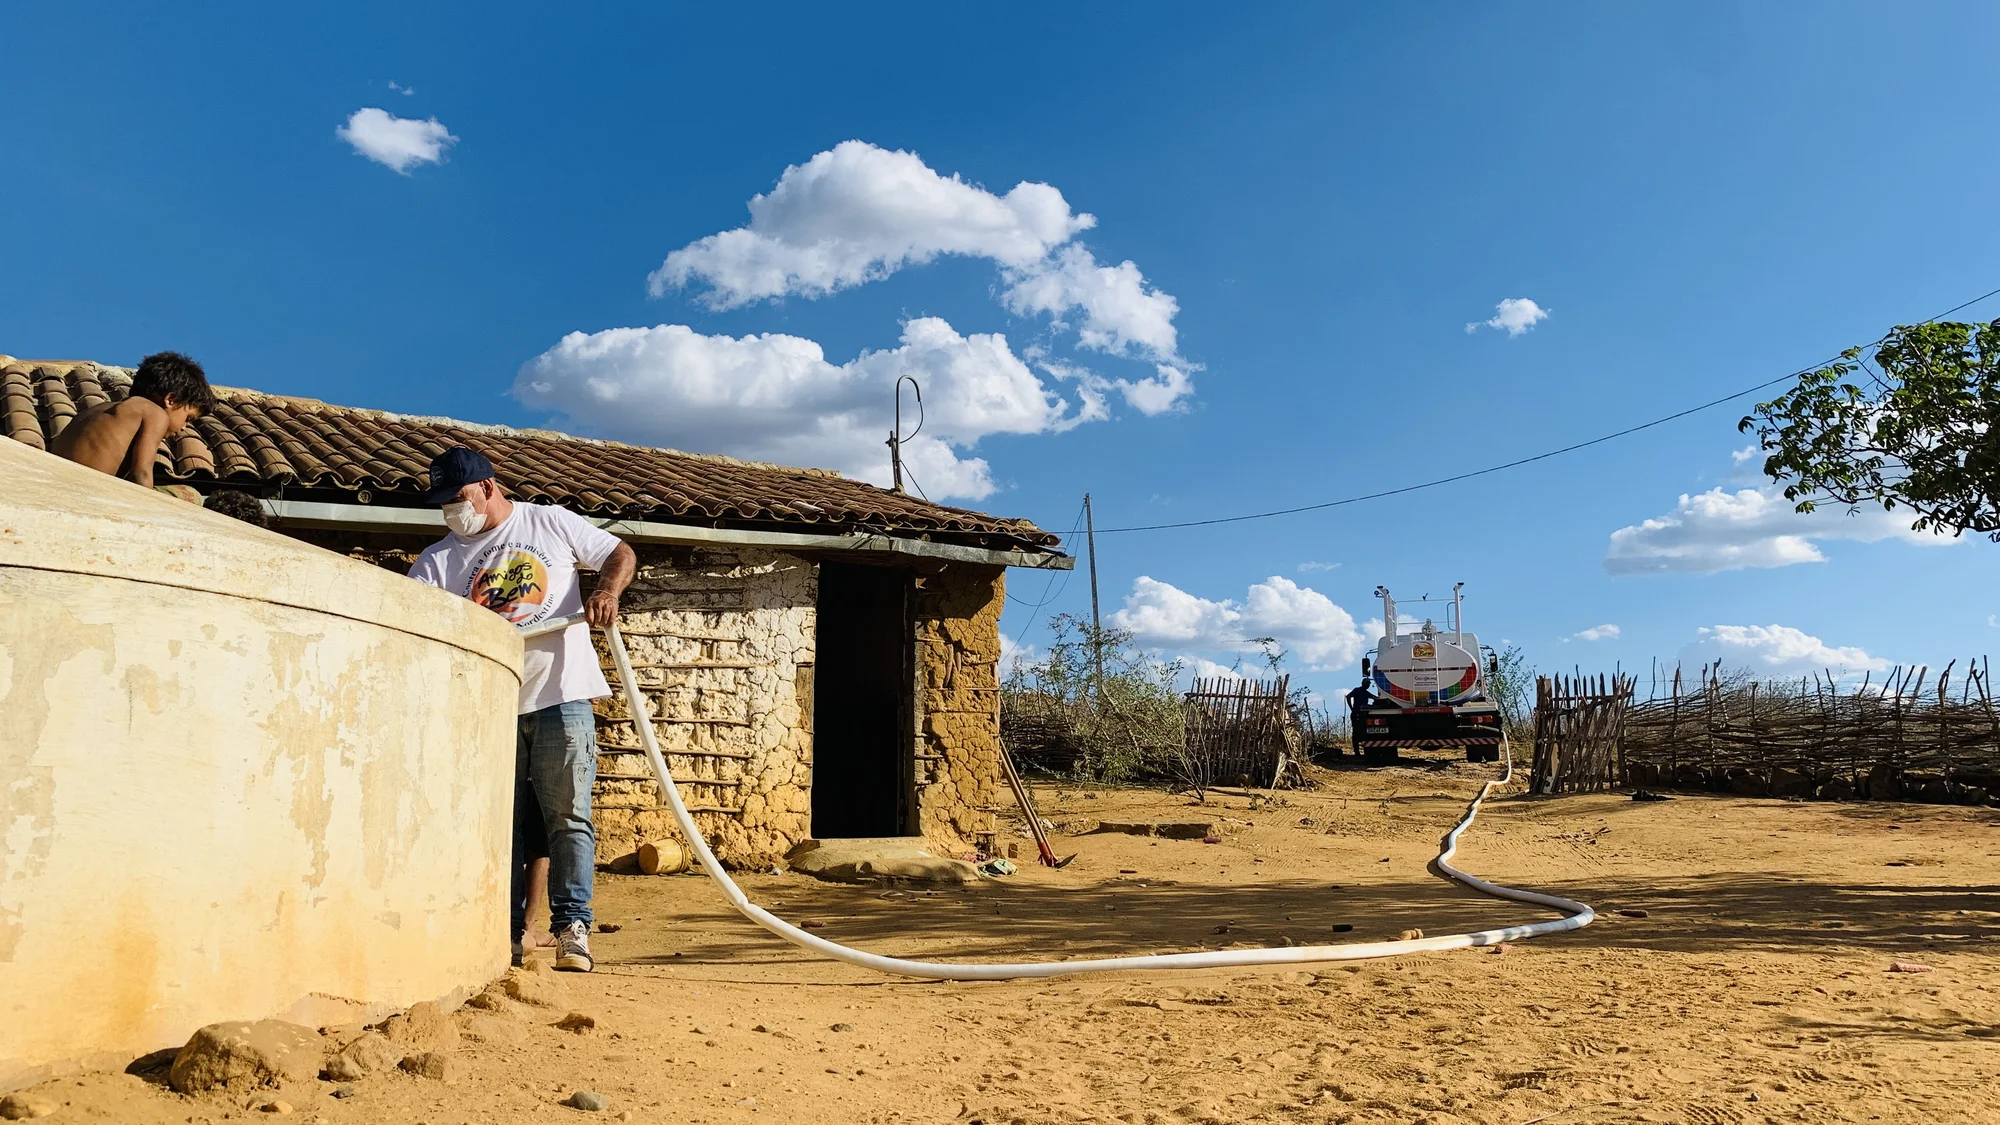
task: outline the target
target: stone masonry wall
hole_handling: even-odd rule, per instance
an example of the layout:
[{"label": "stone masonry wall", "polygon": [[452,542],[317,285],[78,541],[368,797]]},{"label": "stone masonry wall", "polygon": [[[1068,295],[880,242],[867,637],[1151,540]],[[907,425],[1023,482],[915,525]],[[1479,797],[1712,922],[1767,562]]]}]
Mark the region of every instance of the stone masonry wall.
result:
[{"label": "stone masonry wall", "polygon": [[923,578],[918,592],[916,620],[922,739],[919,751],[919,816],[922,832],[938,854],[957,855],[973,850],[995,831],[995,811],[1011,801],[999,763],[999,618],[1005,602],[1004,568],[956,564]]},{"label": "stone masonry wall", "polygon": [[[797,557],[766,551],[639,547],[639,572],[623,599],[620,627],[637,678],[648,699],[656,735],[681,792],[720,860],[732,867],[761,866],[782,855],[809,833],[810,745],[810,681],[814,650],[815,564]],[[600,863],[628,855],[645,839],[677,837],[669,811],[658,805],[657,790],[607,653],[602,653],[615,695],[598,703],[600,751],[595,810]]]}]

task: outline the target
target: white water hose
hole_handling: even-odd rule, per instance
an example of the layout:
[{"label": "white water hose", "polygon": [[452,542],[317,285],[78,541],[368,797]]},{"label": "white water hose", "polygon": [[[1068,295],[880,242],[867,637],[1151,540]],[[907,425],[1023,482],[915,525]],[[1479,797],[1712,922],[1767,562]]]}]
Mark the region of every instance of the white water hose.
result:
[{"label": "white water hose", "polygon": [[[660,794],[701,865],[739,913],[784,940],[838,960],[890,974],[937,980],[1000,980],[1105,972],[1289,965],[1356,960],[1490,945],[1582,928],[1595,920],[1594,909],[1583,903],[1547,894],[1501,886],[1456,869],[1452,864],[1460,836],[1473,821],[1489,793],[1512,780],[1511,745],[1506,750],[1504,775],[1485,783],[1452,829],[1444,836],[1435,866],[1445,877],[1493,897],[1541,906],[1565,913],[1562,919],[1446,936],[1364,943],[1226,950],[1016,964],[927,962],[868,953],[821,938],[789,923],[751,902],[718,862],[680,796],[655,737],[646,699],[639,689],[616,623],[606,630],[607,641],[634,724],[659,786]],[[522,629],[524,639],[559,631],[584,620],[579,614]]]}]

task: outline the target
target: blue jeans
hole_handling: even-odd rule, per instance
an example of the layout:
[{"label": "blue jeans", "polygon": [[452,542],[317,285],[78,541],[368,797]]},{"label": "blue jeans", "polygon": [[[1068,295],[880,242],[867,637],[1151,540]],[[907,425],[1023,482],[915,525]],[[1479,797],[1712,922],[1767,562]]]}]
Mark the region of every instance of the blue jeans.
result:
[{"label": "blue jeans", "polygon": [[552,930],[558,932],[573,922],[591,923],[596,841],[591,809],[597,750],[594,715],[588,701],[572,701],[518,716],[512,875],[512,935],[518,939],[526,927],[526,868],[530,860],[545,854],[551,859],[548,885]]}]

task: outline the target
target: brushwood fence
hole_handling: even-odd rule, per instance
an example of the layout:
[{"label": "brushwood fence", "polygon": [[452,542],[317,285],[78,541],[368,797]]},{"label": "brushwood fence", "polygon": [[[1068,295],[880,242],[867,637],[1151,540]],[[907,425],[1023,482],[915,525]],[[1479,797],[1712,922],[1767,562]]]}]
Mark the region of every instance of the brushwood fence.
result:
[{"label": "brushwood fence", "polygon": [[1288,703],[1289,676],[1266,681],[1228,678],[1196,678],[1184,698],[1185,747],[1181,763],[1182,780],[1200,792],[1215,784],[1270,787],[1290,773],[1290,755],[1297,737]]},{"label": "brushwood fence", "polygon": [[1677,667],[1668,679],[1656,675],[1647,699],[1637,699],[1630,678],[1555,677],[1538,685],[1535,758],[1531,783],[1537,792],[1574,792],[1621,786],[1725,792],[1747,795],[1829,799],[1912,800],[1973,805],[2000,804],[2000,707],[1996,707],[1989,661],[1983,658],[1934,670],[1928,666],[1895,667],[1884,677],[1871,672],[1858,683],[1826,673],[1785,680],[1756,680],[1727,674],[1713,664],[1688,677]]}]

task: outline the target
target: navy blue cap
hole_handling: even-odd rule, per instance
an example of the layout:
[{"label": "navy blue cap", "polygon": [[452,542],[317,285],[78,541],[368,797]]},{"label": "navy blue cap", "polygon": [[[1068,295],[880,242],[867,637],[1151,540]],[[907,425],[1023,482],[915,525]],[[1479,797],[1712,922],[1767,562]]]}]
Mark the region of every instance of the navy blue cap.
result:
[{"label": "navy blue cap", "polygon": [[460,491],[465,485],[494,478],[492,463],[484,455],[465,447],[454,447],[446,450],[433,459],[430,465],[430,489],[424,494],[424,503],[432,505],[442,505],[456,500]]}]

